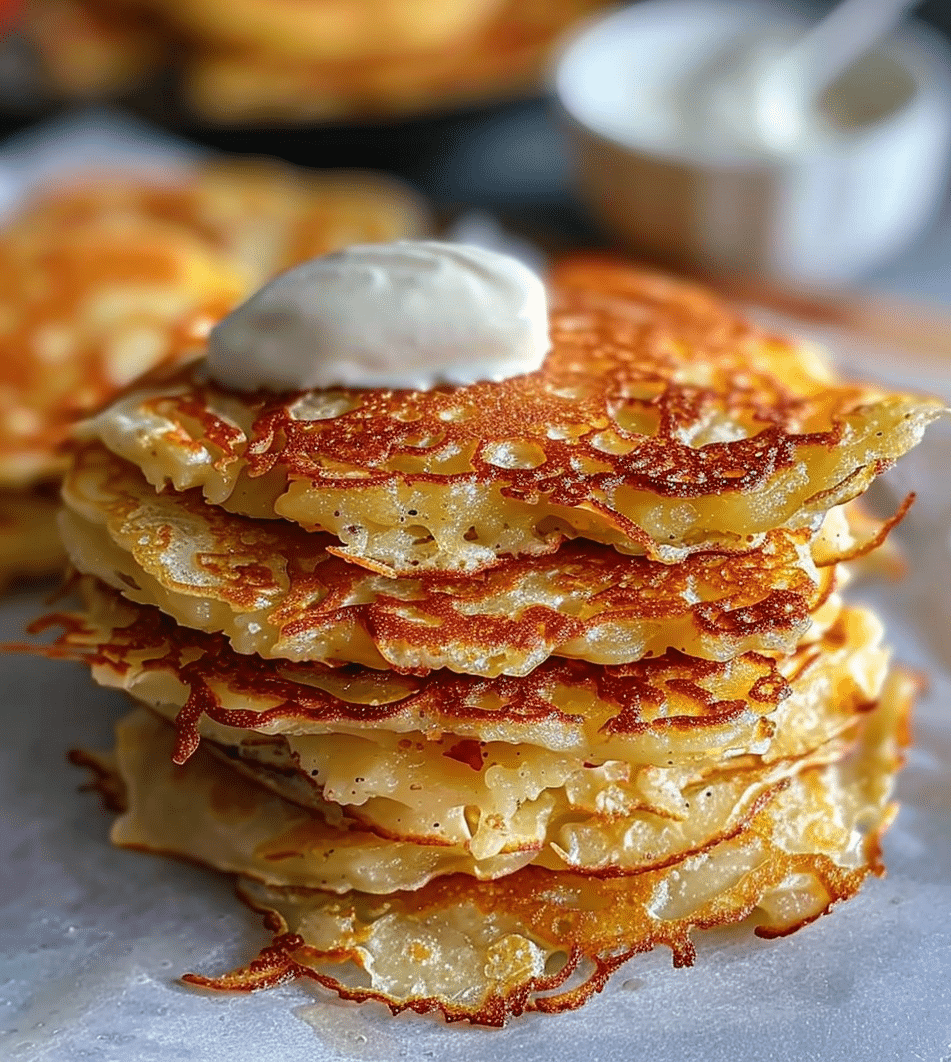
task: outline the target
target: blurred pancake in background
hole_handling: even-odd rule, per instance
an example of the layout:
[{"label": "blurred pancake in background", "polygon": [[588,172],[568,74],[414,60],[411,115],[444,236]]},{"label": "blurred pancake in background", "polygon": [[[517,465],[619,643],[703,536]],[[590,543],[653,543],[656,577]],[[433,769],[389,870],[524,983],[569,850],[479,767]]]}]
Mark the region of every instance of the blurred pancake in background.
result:
[{"label": "blurred pancake in background", "polygon": [[557,40],[576,20],[608,4],[603,0],[356,0],[190,0],[33,0],[24,17],[24,34],[33,47],[47,85],[65,98],[105,98],[134,89],[152,76],[173,70],[186,110],[199,119],[224,124],[302,122],[410,114],[523,95],[535,90]]},{"label": "blurred pancake in background", "polygon": [[217,123],[264,124],[283,121],[303,122],[390,115],[399,116],[486,101],[517,97],[537,90],[544,68],[562,34],[578,19],[606,4],[601,0],[509,0],[500,13],[471,36],[443,47],[392,54],[354,53],[323,62],[306,62],[278,52],[226,49],[205,40],[184,73],[183,92],[197,115]]},{"label": "blurred pancake in background", "polygon": [[243,292],[243,278],[229,257],[187,231],[148,218],[89,221],[62,228],[31,228],[26,215],[0,236],[0,273],[7,279],[0,296],[0,333],[4,357],[0,361],[0,489],[3,495],[5,546],[0,567],[0,583],[21,573],[33,575],[55,571],[62,563],[61,548],[52,532],[54,484],[65,462],[61,449],[73,421],[97,408],[143,371],[198,340]]},{"label": "blurred pancake in background", "polygon": [[61,190],[52,192],[35,201],[22,222],[31,229],[60,229],[82,223],[120,219],[150,219],[183,230],[229,256],[245,276],[245,293],[256,289],[279,272],[308,259],[357,243],[381,242],[427,235],[430,223],[426,206],[406,185],[384,175],[370,172],[330,170],[311,172],[272,160],[243,158],[208,161],[195,170],[163,173],[92,174]]},{"label": "blurred pancake in background", "polygon": [[74,99],[107,98],[121,93],[147,78],[166,61],[169,43],[155,34],[147,16],[120,2],[77,0],[33,0],[26,6],[23,17],[23,28],[35,53],[47,88],[54,95]]},{"label": "blurred pancake in background", "polygon": [[362,56],[395,56],[449,47],[480,31],[498,15],[504,0],[366,0],[141,0],[142,10],[151,10],[193,38],[257,54],[272,54],[314,62],[344,60]]},{"label": "blurred pancake in background", "polygon": [[63,444],[73,423],[108,401],[143,372],[185,355],[219,318],[270,276],[304,259],[359,241],[380,241],[421,234],[427,225],[424,211],[412,193],[396,182],[369,174],[306,174],[268,162],[212,163],[188,175],[89,176],[73,186],[47,192],[28,204],[0,233],[0,273],[7,279],[0,297],[0,513],[0,583],[18,574],[36,575],[57,570],[64,559],[53,528],[55,484],[64,465]]}]

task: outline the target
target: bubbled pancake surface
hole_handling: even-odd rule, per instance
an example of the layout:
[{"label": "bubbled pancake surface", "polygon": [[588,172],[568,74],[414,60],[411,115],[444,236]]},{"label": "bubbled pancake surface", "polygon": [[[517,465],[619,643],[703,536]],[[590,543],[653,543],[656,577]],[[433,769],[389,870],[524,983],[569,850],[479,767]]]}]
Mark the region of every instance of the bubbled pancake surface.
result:
[{"label": "bubbled pancake surface", "polygon": [[[155,605],[186,626],[226,634],[237,651],[277,658],[360,664],[414,671],[445,667],[474,675],[526,674],[552,654],[603,663],[623,663],[675,649],[694,656],[724,660],[749,650],[788,652],[812,625],[835,616],[833,559],[854,545],[846,526],[820,549],[822,569],[813,563],[813,537],[807,529],[774,529],[750,552],[728,555],[698,553],[676,566],[625,556],[606,546],[579,539],[548,555],[515,559],[474,577],[421,573],[414,578],[395,580],[345,562],[330,551],[336,540],[280,521],[255,521],[206,504],[198,491],[157,493],[132,466],[95,443],[79,451],[64,483],[61,529],[74,567],[107,583],[135,602]],[[837,512],[826,520],[830,527],[845,518]]]},{"label": "bubbled pancake surface", "polygon": [[132,392],[87,425],[85,432],[140,468],[153,485],[171,484],[178,490],[201,488],[210,502],[256,518],[281,517],[340,538],[339,555],[380,573],[403,576],[422,570],[476,572],[497,565],[504,556],[553,552],[565,537],[583,537],[671,563],[702,549],[742,550],[774,527],[816,526],[826,510],[859,494],[888,464],[912,446],[942,409],[939,401],[836,382],[813,350],[754,330],[714,298],[687,285],[610,264],[582,261],[557,270],[551,286],[552,351],[541,370],[504,381],[428,391],[332,390],[282,396],[238,395],[204,382],[201,364]]}]

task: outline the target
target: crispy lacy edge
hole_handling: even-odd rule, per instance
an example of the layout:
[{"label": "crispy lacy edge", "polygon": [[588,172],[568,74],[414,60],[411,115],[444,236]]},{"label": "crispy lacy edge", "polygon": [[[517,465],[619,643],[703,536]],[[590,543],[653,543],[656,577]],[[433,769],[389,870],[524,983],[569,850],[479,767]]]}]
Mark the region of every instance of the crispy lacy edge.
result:
[{"label": "crispy lacy edge", "polygon": [[[687,918],[654,923],[653,927],[637,926],[627,939],[617,940],[617,950],[589,951],[579,942],[565,949],[552,945],[552,955],[567,950],[566,962],[556,973],[533,976],[504,993],[491,993],[478,1008],[464,1009],[436,996],[402,999],[372,988],[354,987],[314,967],[318,962],[341,963],[357,958],[354,951],[341,948],[326,952],[308,946],[304,936],[291,930],[283,916],[261,895],[256,895],[252,882],[238,883],[238,896],[254,910],[265,915],[264,926],[276,936],[249,964],[216,978],[188,972],[181,980],[188,985],[219,991],[250,992],[270,988],[301,978],[312,980],[350,1002],[382,1002],[394,1015],[409,1009],[418,1013],[439,1011],[446,1020],[501,1027],[509,1018],[533,1011],[556,1013],[577,1009],[605,987],[610,976],[629,959],[663,945],[671,950],[675,968],[694,966],[697,951],[690,937],[692,931],[730,926],[743,922],[754,913],[759,902],[772,891],[779,890],[787,879],[803,874],[813,877],[826,894],[826,901],[791,925],[757,925],[753,932],[762,937],[787,936],[830,911],[834,906],[856,895],[869,872],[881,876],[880,837],[891,820],[887,815],[868,843],[865,866],[855,870],[842,870],[828,856],[790,855],[772,846],[763,864],[744,878],[744,888],[732,890],[732,908],[720,895]],[[541,898],[548,886],[565,885],[569,874],[531,866],[489,884],[500,886],[499,897],[514,886],[511,879],[519,875],[521,884],[529,877],[539,906],[549,902]],[[455,878],[441,878],[434,881],[448,894],[458,883]],[[596,879],[599,887],[609,882],[624,882],[626,887],[638,879]]]},{"label": "crispy lacy edge", "polygon": [[[697,553],[674,568],[581,539],[565,544],[550,558],[513,558],[478,579],[423,573],[405,583],[389,582],[327,555],[325,536],[231,514],[201,501],[194,493],[157,495],[134,468],[94,443],[81,450],[65,482],[61,532],[74,567],[105,582],[134,603],[156,606],[183,626],[225,634],[238,653],[342,665],[352,663],[417,675],[440,668],[492,677],[500,674],[523,675],[552,655],[617,665],[674,648],[701,658],[721,660],[746,652],[788,653],[813,624],[831,622],[830,599],[837,588],[836,565],[878,549],[909,508],[909,498],[887,521],[873,520],[852,503],[812,539],[806,529],[770,531],[765,542],[744,553]],[[536,588],[536,578],[542,587],[537,600],[525,601],[524,587]],[[181,557],[188,530],[196,539],[186,562]],[[587,585],[588,605],[577,610]],[[813,550],[819,570],[803,554]]]},{"label": "crispy lacy edge", "polygon": [[[863,781],[872,778],[874,821],[863,836],[854,866],[841,866],[829,854],[786,850],[773,838],[767,809],[755,818],[746,839],[754,846],[754,863],[737,880],[681,917],[660,919],[652,911],[669,869],[618,879],[581,880],[575,875],[531,866],[499,880],[472,885],[456,876],[440,879],[417,891],[383,898],[384,903],[409,915],[429,915],[469,902],[483,914],[514,914],[526,935],[526,946],[547,949],[547,962],[536,962],[530,976],[509,981],[501,991],[493,984],[477,1004],[462,1004],[430,994],[400,998],[388,992],[347,983],[325,970],[351,961],[362,967],[354,899],[339,945],[321,948],[307,943],[304,925],[294,925],[280,909],[321,897],[302,889],[266,889],[246,880],[238,881],[238,896],[264,916],[265,926],[275,937],[249,964],[217,977],[188,973],[181,979],[189,985],[217,991],[252,992],[306,977],[349,1001],[382,1003],[392,1011],[439,1012],[446,1020],[500,1027],[511,1017],[530,1011],[556,1013],[578,1008],[604,988],[611,974],[635,955],[662,945],[671,949],[675,968],[693,965],[697,954],[690,934],[695,930],[739,924],[758,911],[755,935],[768,938],[787,935],[807,925],[857,893],[868,875],[882,876],[881,838],[898,809],[887,798],[892,776],[901,764],[908,737],[908,715],[919,683],[911,675],[896,668],[882,705],[891,709],[870,753],[872,764],[862,763]],[[809,903],[800,898],[784,916],[782,902],[770,909],[769,899],[788,889],[803,891],[803,881],[813,883]],[[578,903],[581,889],[596,890],[598,903]],[[867,800],[855,816],[861,821],[870,807]],[[560,955],[564,964],[552,971],[549,965]],[[619,912],[628,919],[618,929]],[[607,928],[601,919],[611,909]],[[739,846],[743,837],[725,843]],[[757,845],[763,858],[755,862]],[[347,896],[333,900],[346,905]]]}]

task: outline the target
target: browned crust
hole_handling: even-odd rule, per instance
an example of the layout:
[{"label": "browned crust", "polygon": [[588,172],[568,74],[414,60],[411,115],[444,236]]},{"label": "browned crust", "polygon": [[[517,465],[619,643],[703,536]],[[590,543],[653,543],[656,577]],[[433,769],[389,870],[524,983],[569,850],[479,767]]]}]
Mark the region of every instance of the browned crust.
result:
[{"label": "browned crust", "polygon": [[[80,450],[66,480],[66,501],[81,514],[86,493],[102,491],[101,516],[108,534],[144,571],[172,592],[195,596],[204,591],[206,574],[215,587],[208,593],[237,611],[265,612],[276,638],[299,645],[328,631],[359,625],[389,668],[403,674],[425,674],[430,668],[402,663],[407,654],[437,660],[447,645],[462,647],[471,656],[507,650],[516,655],[562,653],[565,646],[610,624],[680,622],[714,644],[698,655],[727,656],[729,648],[773,648],[807,626],[810,615],[828,601],[835,588],[832,556],[817,579],[804,564],[801,554],[812,538],[809,529],[771,531],[760,545],[738,553],[698,551],[675,566],[619,553],[612,547],[581,539],[565,543],[553,555],[510,558],[478,576],[424,570],[407,580],[372,583],[364,568],[337,558],[333,537],[281,522],[252,520],[206,504],[194,490],[176,494],[176,510],[202,520],[213,546],[194,557],[194,578],[163,568],[169,544],[180,534],[167,509],[145,510],[154,492],[132,467],[95,443]],[[514,615],[499,615],[495,601],[522,596],[534,579],[542,579],[551,599],[573,601],[570,612],[550,602],[525,605]],[[905,508],[868,541],[843,555],[846,559],[880,545]]]},{"label": "browned crust", "polygon": [[[124,675],[131,655],[148,651],[145,670],[170,670],[189,687],[190,693],[175,722],[179,734],[174,761],[182,764],[198,748],[200,719],[205,715],[218,723],[240,729],[261,729],[277,719],[297,718],[327,723],[344,720],[381,724],[402,714],[438,710],[446,719],[497,721],[501,718],[526,724],[547,722],[575,728],[583,720],[556,707],[547,691],[555,684],[587,689],[614,710],[602,731],[610,735],[639,734],[650,730],[680,732],[733,722],[750,709],[766,716],[792,690],[773,659],[753,652],[726,663],[696,659],[675,651],[626,665],[598,666],[581,661],[549,658],[527,676],[486,679],[440,671],[406,681],[413,684],[407,695],[386,704],[351,704],[306,683],[307,677],[323,673],[373,675],[361,668],[333,669],[321,664],[274,661],[234,653],[225,637],[182,628],[151,606],[135,606],[134,620],[104,639],[81,613],[51,613],[32,624],[31,634],[59,626],[62,632],[51,645],[22,647],[28,651],[49,657],[80,660]],[[736,666],[741,660],[753,675],[746,699],[726,699],[716,696],[717,678]],[[272,698],[278,706],[262,711],[225,708],[213,685],[222,685],[235,693]],[[662,716],[655,711],[670,693],[687,699],[693,713]],[[491,710],[478,705],[488,697],[505,706]],[[118,599],[118,593],[97,584],[99,594]]]},{"label": "browned crust", "polygon": [[821,561],[817,561],[818,567],[827,567],[864,558],[884,545],[892,531],[903,521],[910,511],[916,499],[916,494],[912,492],[905,497],[891,517],[876,526],[873,534],[865,536],[852,548]]},{"label": "browned crust", "polygon": [[[671,499],[754,492],[797,460],[801,446],[833,448],[842,442],[845,417],[868,401],[872,392],[861,386],[815,382],[798,392],[777,374],[750,365],[750,344],[770,343],[780,364],[787,358],[791,378],[801,370],[796,344],[759,331],[702,290],[613,262],[580,258],[558,265],[551,279],[551,352],[541,370],[497,383],[477,383],[465,388],[442,387],[426,392],[378,390],[341,392],[354,408],[323,420],[297,420],[289,411],[299,395],[252,397],[253,424],[247,436],[208,409],[214,388],[184,373],[185,393],[145,400],[145,408],[192,428],[226,462],[240,457],[253,478],[280,469],[289,479],[354,492],[396,484],[500,484],[506,497],[604,513],[635,543],[647,544],[644,532],[602,500],[617,484]],[[727,412],[752,428],[749,437],[697,447],[682,441],[680,431],[712,411]],[[500,468],[490,460],[490,448],[503,441],[529,439],[542,447],[546,459],[534,468]],[[398,471],[399,461],[420,458],[420,440],[436,440],[423,450],[434,464],[449,451],[469,454],[468,471]],[[710,369],[708,386],[671,382],[684,349]],[[645,435],[627,431],[615,419],[619,408],[642,417],[656,429]],[[632,444],[625,453],[606,452],[591,441],[608,429]],[[552,438],[549,427],[586,425],[568,438]],[[829,425],[821,431],[801,430],[809,420]],[[845,490],[849,477],[833,489]]]},{"label": "browned crust", "polygon": [[[646,925],[642,917],[631,927],[627,940],[622,934],[602,943],[603,933],[589,927],[590,913],[567,911],[545,897],[572,875],[530,866],[495,882],[476,882],[454,876],[438,879],[406,899],[416,909],[439,907],[472,898],[486,914],[497,907],[521,915],[531,935],[538,934],[541,940],[564,939],[567,962],[556,974],[528,979],[505,995],[495,994],[478,1010],[462,1009],[445,1000],[431,997],[399,1000],[373,989],[348,987],[332,976],[314,969],[308,962],[343,962],[352,956],[346,952],[318,952],[293,933],[276,913],[254,903],[239,887],[238,896],[265,915],[265,925],[276,937],[250,964],[216,978],[192,973],[182,976],[184,983],[211,990],[247,992],[270,988],[298,978],[309,979],[336,993],[340,998],[356,1002],[378,1001],[395,1015],[407,1009],[418,1013],[439,1012],[449,1022],[464,1020],[475,1024],[502,1027],[510,1017],[533,1011],[558,1013],[578,1008],[603,989],[611,975],[634,956],[664,945],[671,950],[675,968],[693,966],[697,954],[690,933],[741,923],[753,913],[761,896],[793,872],[807,873],[818,877],[830,898],[819,912],[781,930],[782,936],[794,932],[857,893],[869,870],[844,871],[825,856],[785,856],[749,873],[744,900],[724,909],[711,908],[689,919]],[[605,903],[625,906],[625,891],[632,888],[631,878],[602,882]],[[753,932],[768,938],[772,931],[759,925]],[[567,984],[574,974],[580,979],[577,984]]]}]

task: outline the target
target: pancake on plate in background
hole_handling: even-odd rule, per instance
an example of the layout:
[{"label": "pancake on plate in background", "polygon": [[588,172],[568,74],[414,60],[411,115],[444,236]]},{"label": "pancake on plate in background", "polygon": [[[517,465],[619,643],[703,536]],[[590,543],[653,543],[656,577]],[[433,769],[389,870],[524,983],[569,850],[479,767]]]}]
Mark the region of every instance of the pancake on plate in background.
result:
[{"label": "pancake on plate in background", "polygon": [[59,477],[66,463],[62,447],[75,420],[97,409],[144,372],[169,359],[185,356],[217,319],[270,276],[302,260],[359,241],[380,241],[421,235],[427,228],[426,212],[413,194],[395,181],[369,173],[309,174],[268,161],[219,162],[174,174],[91,174],[70,185],[39,194],[0,230],[0,272],[6,279],[0,304],[0,584],[15,577],[47,574],[60,569],[64,557],[54,526]]},{"label": "pancake on plate in background", "polygon": [[202,120],[224,124],[262,124],[398,116],[535,93],[561,36],[579,19],[606,5],[606,0],[236,0],[30,0],[23,22],[23,33],[35,51],[43,78],[54,92],[68,98],[104,98],[134,89],[164,71],[173,70],[186,111]]}]

